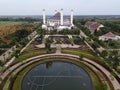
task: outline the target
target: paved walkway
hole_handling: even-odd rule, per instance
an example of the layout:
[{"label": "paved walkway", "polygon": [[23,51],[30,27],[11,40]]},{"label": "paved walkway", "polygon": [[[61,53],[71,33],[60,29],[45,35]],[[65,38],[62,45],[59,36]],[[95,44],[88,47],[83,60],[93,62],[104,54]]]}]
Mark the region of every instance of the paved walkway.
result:
[{"label": "paved walkway", "polygon": [[[80,57],[76,55],[66,54],[59,53],[55,53],[53,54],[46,54],[33,57],[30,58],[25,60],[22,62],[20,62],[11,67],[5,72],[1,75],[1,78],[4,79],[6,78],[8,74],[21,65],[29,61],[35,60],[35,59],[43,57],[52,56],[58,56],[71,57],[78,58]],[[111,79],[110,74],[111,76],[110,72],[100,65],[93,61],[89,59],[85,58],[83,58],[83,60],[97,67],[98,68],[106,75],[113,85],[114,89],[116,90],[120,89],[120,85],[116,79],[114,77],[114,80]],[[78,59],[78,61],[79,61],[79,60]]]},{"label": "paved walkway", "polygon": [[3,61],[7,59],[16,49],[16,45],[15,45],[12,47],[0,56],[0,60]]},{"label": "paved walkway", "polygon": [[95,51],[85,40],[84,42],[94,53]]},{"label": "paved walkway", "polygon": [[[84,37],[87,38],[88,37],[81,29],[80,31],[80,37]],[[84,42],[94,53],[95,51],[85,40]]]},{"label": "paved walkway", "polygon": [[84,33],[81,29],[80,32],[80,36],[87,38],[88,36],[84,34]]},{"label": "paved walkway", "polygon": [[61,48],[60,44],[56,44],[56,52],[57,54],[61,54]]}]

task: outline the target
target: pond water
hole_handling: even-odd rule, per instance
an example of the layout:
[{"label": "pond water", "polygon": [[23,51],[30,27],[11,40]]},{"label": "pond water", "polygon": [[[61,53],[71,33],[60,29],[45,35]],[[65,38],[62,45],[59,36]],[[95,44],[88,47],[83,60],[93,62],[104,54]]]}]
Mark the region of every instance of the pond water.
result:
[{"label": "pond water", "polygon": [[21,82],[21,90],[93,90],[92,81],[88,73],[81,67],[71,63],[58,61],[54,61],[52,62],[48,62],[38,65],[34,67],[26,74]]}]

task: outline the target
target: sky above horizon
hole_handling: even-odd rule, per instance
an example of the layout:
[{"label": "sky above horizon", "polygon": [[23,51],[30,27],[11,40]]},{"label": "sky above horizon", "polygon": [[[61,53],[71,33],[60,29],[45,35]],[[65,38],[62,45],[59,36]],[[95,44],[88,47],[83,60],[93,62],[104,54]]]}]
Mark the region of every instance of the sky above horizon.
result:
[{"label": "sky above horizon", "polygon": [[69,15],[71,9],[72,9],[74,10],[74,14],[77,15],[120,15],[120,0],[0,0],[0,15],[42,15],[42,10],[45,9],[46,9],[46,14],[50,15],[54,14],[55,10],[59,11],[62,7],[64,11],[64,14]]}]

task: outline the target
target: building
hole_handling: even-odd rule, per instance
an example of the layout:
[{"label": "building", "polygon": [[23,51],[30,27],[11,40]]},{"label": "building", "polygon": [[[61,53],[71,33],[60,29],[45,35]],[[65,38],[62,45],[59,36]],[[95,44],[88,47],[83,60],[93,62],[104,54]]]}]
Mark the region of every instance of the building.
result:
[{"label": "building", "polygon": [[56,10],[55,15],[51,16],[53,17],[47,18],[46,19],[45,10],[43,10],[43,23],[42,28],[44,29],[51,30],[58,29],[56,30],[68,29],[72,29],[70,28],[74,27],[73,20],[73,10],[71,10],[71,14],[70,17],[64,16],[63,15],[63,10],[62,8],[60,12],[57,12]]},{"label": "building", "polygon": [[107,40],[120,40],[120,36],[116,35],[111,32],[109,32],[101,36],[99,36],[99,40],[104,40],[102,41]]},{"label": "building", "polygon": [[97,22],[93,22],[89,21],[85,23],[85,26],[89,29],[91,33],[94,33],[95,31],[96,29],[97,31],[101,29],[99,28],[105,27],[103,25]]}]

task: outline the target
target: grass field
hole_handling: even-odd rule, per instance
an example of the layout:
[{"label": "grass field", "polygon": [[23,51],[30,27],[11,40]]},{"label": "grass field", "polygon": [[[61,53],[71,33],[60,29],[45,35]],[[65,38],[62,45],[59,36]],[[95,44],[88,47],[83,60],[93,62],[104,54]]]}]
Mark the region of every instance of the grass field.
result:
[{"label": "grass field", "polygon": [[0,36],[2,37],[0,37],[3,41],[8,42],[10,41],[12,37],[10,38],[6,38],[7,36],[11,36],[10,35],[18,30],[25,30],[30,31],[34,30],[35,27],[38,27],[39,23],[32,23],[24,22],[20,22],[6,21],[0,21]]},{"label": "grass field", "polygon": [[[28,58],[39,55],[43,54],[47,54],[47,49],[44,48],[40,49],[35,49],[34,47],[34,43],[32,43],[26,48],[28,49],[24,49],[26,50],[17,58],[18,61],[22,61]],[[56,49],[52,49],[49,53],[55,53]]]},{"label": "grass field", "polygon": [[68,48],[62,49],[62,52],[65,53],[81,56],[82,55],[84,57],[94,60],[99,60],[99,57],[94,54],[96,53],[91,52],[88,48],[78,49]]},{"label": "grass field", "polygon": [[0,27],[10,25],[21,24],[22,22],[9,21],[0,21]]},{"label": "grass field", "polygon": [[8,35],[16,31],[17,30],[19,25],[23,23],[22,22],[18,22],[6,21],[0,21],[0,35],[2,39],[3,37]]}]

